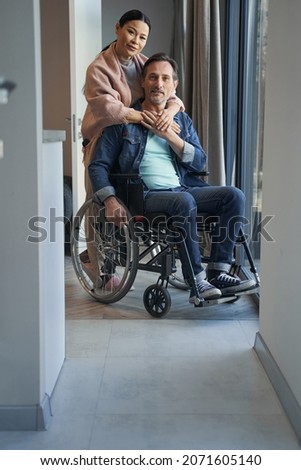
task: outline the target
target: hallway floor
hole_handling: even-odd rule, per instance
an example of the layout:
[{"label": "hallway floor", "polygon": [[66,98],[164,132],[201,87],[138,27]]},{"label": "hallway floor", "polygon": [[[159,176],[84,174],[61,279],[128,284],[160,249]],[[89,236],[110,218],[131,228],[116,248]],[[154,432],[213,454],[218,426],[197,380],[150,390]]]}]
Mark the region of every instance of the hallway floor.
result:
[{"label": "hallway floor", "polygon": [[48,430],[44,432],[0,432],[0,449],[83,449],[233,449],[248,450],[279,449],[283,450],[300,449],[295,435],[253,348],[255,336],[258,329],[258,315],[251,299],[245,296],[232,304],[223,304],[203,309],[195,308],[188,303],[188,293],[171,288],[172,308],[168,315],[161,319],[154,319],[145,312],[142,301],[143,290],[150,282],[142,275],[137,278],[134,290],[117,304],[99,305],[83,291],[74,275],[70,259],[66,257],[66,359],[51,400],[53,416]]}]

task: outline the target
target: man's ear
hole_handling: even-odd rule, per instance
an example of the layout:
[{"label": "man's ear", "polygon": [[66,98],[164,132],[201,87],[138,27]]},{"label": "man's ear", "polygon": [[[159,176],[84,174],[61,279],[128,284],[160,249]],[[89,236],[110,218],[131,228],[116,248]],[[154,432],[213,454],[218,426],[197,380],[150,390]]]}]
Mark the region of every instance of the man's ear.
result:
[{"label": "man's ear", "polygon": [[120,25],[118,21],[115,26],[115,33],[116,35],[119,29],[120,29]]},{"label": "man's ear", "polygon": [[176,92],[177,87],[179,83],[178,79],[177,81],[176,79],[174,82],[175,87],[174,90]]}]

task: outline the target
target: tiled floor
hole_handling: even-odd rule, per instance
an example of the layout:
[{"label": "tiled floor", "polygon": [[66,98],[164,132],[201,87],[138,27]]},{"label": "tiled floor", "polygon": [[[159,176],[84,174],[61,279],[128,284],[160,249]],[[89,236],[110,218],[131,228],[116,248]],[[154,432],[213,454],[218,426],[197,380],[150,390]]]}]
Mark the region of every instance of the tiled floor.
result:
[{"label": "tiled floor", "polygon": [[[66,266],[66,360],[52,399],[53,418],[49,429],[44,432],[0,432],[0,449],[210,449],[287,449],[301,449],[272,387],[253,349],[254,340],[258,325],[257,313],[249,298],[243,298],[232,304],[197,310],[187,303],[187,293],[172,290],[172,311],[163,319],[153,319],[145,312],[141,303],[141,277],[135,284],[135,291],[129,293],[118,305],[102,306],[87,297],[74,278],[68,260]],[[82,301],[87,306],[80,311],[78,307]]]}]

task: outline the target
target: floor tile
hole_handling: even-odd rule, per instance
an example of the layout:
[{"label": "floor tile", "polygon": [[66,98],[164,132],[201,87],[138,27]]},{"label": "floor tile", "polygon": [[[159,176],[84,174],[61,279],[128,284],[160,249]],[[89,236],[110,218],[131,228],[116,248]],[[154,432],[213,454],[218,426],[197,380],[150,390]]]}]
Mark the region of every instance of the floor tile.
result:
[{"label": "floor tile", "polygon": [[193,356],[187,357],[179,355],[172,357],[132,357],[126,358],[108,357],[106,363],[97,406],[97,414],[112,413],[121,414],[125,413],[150,414],[163,413],[167,414],[180,413],[188,414],[193,413],[202,413],[245,414],[281,414],[282,410],[272,388],[252,350],[241,353],[230,353],[219,356],[208,353],[201,356]]},{"label": "floor tile", "polygon": [[252,347],[254,346],[256,335],[259,330],[259,324],[258,320],[240,320],[239,323],[241,329],[245,336],[247,340],[249,345]]},{"label": "floor tile", "polygon": [[[198,355],[202,356],[207,355],[213,356],[238,351],[249,350],[250,346],[246,336],[239,323],[235,321],[229,322],[213,320],[196,321],[186,320],[165,320],[163,319],[150,322],[133,321],[125,322],[118,320],[114,321],[108,352],[108,356],[119,356],[123,357],[132,356],[148,356],[152,357],[163,356],[193,356]],[[253,345],[255,338],[255,333],[254,331]]]},{"label": "floor tile", "polygon": [[258,450],[269,449],[282,450],[299,449],[298,442],[285,417],[279,415],[273,416],[201,414],[175,414],[171,415],[163,414],[150,415],[146,414],[137,415],[133,414],[115,415],[101,415],[96,418],[90,443],[91,449],[128,449],[137,450],[141,449],[172,450],[187,449],[192,450],[209,449],[244,450],[253,449]]},{"label": "floor tile", "polygon": [[65,360],[57,386],[51,398],[51,406],[55,422],[60,416],[64,416],[67,420],[70,415],[81,413],[91,413],[95,412],[99,391],[104,369],[104,358],[94,359],[86,359],[73,358]]},{"label": "floor tile", "polygon": [[80,321],[76,320],[68,320],[66,323],[66,355],[68,358],[73,357],[83,358],[94,357],[106,357],[112,326],[112,320],[102,320],[101,322],[98,320],[85,320],[81,319]]}]

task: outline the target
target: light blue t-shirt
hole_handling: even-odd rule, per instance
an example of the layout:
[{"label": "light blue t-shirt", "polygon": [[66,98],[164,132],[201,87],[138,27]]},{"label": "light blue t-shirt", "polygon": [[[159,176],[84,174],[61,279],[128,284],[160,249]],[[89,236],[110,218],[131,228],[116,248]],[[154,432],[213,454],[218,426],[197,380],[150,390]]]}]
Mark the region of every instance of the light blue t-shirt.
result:
[{"label": "light blue t-shirt", "polygon": [[170,151],[170,148],[166,140],[150,132],[149,131],[144,155],[140,165],[139,171],[144,182],[149,189],[168,189],[178,187],[180,184],[174,161]]}]

